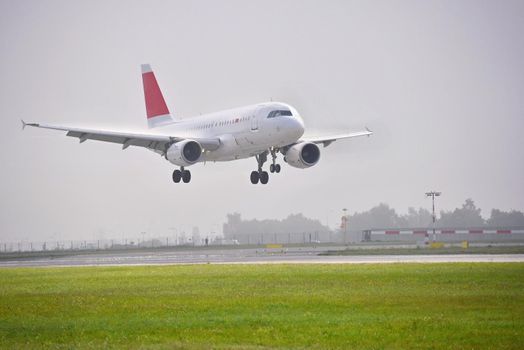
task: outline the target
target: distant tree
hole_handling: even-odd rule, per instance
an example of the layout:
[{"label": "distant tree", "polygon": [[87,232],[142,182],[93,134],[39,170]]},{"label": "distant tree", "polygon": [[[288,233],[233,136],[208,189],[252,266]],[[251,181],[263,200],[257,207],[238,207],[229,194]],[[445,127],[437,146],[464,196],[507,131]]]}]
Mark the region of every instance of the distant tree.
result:
[{"label": "distant tree", "polygon": [[406,221],[406,227],[413,228],[417,228],[426,227],[430,225],[432,221],[432,215],[430,211],[424,208],[419,208],[417,211],[414,207],[409,207],[407,214],[400,217]]},{"label": "distant tree", "polygon": [[486,221],[488,226],[497,227],[509,227],[524,226],[524,213],[514,210],[509,211],[511,212],[505,212],[498,209],[492,209],[490,218]]},{"label": "distant tree", "polygon": [[485,222],[480,213],[481,209],[476,207],[474,201],[471,199],[466,199],[465,203],[462,206],[462,208],[456,208],[453,212],[440,211],[440,218],[437,222],[437,225],[443,227],[478,227],[483,226]]},{"label": "distant tree", "polygon": [[399,217],[393,208],[390,208],[386,203],[380,203],[379,205],[372,208],[368,211],[360,213],[355,213],[349,216],[348,224],[351,231],[358,231],[375,228],[392,228],[404,226],[406,222]]}]

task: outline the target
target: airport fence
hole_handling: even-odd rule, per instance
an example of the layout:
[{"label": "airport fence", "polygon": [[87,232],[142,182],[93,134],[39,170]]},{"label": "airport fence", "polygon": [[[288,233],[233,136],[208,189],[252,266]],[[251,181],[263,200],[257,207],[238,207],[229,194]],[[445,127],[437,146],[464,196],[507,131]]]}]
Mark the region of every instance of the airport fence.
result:
[{"label": "airport fence", "polygon": [[194,243],[190,241],[186,241],[182,242],[172,237],[162,237],[149,240],[125,239],[105,239],[83,240],[61,240],[29,241],[27,240],[14,242],[12,241],[0,242],[0,253],[50,251],[66,251],[95,250],[136,249],[155,248],[181,246],[205,245],[205,240],[201,243]]},{"label": "airport fence", "polygon": [[254,245],[277,244],[311,244],[335,242],[337,237],[334,233],[330,235],[320,235],[316,232],[299,232],[301,233],[277,234],[260,234],[249,236],[230,237],[224,238],[220,237],[211,239],[207,238],[183,238],[176,236],[167,236],[150,239],[134,239],[130,238],[110,239],[74,240],[57,240],[35,241],[26,240],[14,241],[0,241],[0,254],[6,253],[25,252],[48,252],[53,251],[57,252],[76,251],[119,250],[168,248],[183,247],[222,246]]},{"label": "airport fence", "polygon": [[340,235],[333,231],[325,232],[313,231],[311,232],[307,231],[305,232],[291,232],[269,233],[250,233],[230,234],[226,235],[226,239],[245,245],[283,244],[296,244],[333,243],[341,241]]}]

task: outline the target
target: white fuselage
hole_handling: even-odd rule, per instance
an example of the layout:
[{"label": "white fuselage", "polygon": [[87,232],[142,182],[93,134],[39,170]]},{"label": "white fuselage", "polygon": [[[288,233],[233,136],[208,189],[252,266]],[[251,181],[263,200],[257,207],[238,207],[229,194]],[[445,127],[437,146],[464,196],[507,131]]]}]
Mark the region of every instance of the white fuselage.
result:
[{"label": "white fuselage", "polygon": [[[261,153],[271,148],[279,148],[296,143],[304,133],[304,123],[296,110],[288,104],[273,102],[259,104],[232,109],[180,120],[173,124],[159,127],[156,129],[163,134],[172,134],[189,139],[193,138],[198,139],[220,139],[220,147],[214,151],[208,150],[203,153],[200,162],[211,161],[226,161],[251,157]],[[282,115],[275,117],[268,117],[271,111],[276,111],[282,109],[291,110],[292,116]]]},{"label": "white fuselage", "polygon": [[258,167],[250,173],[251,184],[268,184],[269,174],[263,167],[271,155],[270,173],[280,173],[281,165],[277,163],[277,153],[281,153],[286,164],[294,168],[305,169],[316,165],[320,158],[319,143],[326,147],[336,140],[361,136],[368,136],[373,133],[369,130],[351,133],[343,133],[313,137],[304,137],[304,123],[297,110],[288,104],[277,102],[268,102],[222,111],[185,119],[180,119],[172,115],[168,108],[150,64],[141,65],[145,107],[148,129],[136,132],[65,126],[22,121],[22,129],[27,126],[55,130],[66,131],[68,136],[78,138],[81,143],[88,140],[116,143],[122,145],[122,149],[126,149],[130,146],[142,147],[162,155],[165,159],[179,168],[173,171],[172,178],[174,183],[189,183],[191,179],[191,171],[184,168],[199,162],[214,161],[228,161],[252,157],[256,157]]}]

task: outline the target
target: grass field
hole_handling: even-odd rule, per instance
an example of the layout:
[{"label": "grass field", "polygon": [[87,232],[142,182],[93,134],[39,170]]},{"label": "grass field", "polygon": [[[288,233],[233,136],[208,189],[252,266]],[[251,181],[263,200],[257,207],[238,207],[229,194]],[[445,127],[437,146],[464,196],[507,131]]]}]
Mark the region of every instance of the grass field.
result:
[{"label": "grass field", "polygon": [[324,349],[524,349],[524,264],[480,263],[476,264],[307,265],[216,265],[137,267],[27,268],[0,269],[0,348],[63,348],[230,349],[303,348]]}]

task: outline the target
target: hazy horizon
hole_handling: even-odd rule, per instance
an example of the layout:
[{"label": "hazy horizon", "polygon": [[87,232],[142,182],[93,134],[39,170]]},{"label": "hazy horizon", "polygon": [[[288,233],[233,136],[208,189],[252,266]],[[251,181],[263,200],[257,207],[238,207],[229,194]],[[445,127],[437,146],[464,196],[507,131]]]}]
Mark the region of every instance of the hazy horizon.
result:
[{"label": "hazy horizon", "polygon": [[[227,213],[240,212],[243,218],[280,219],[297,212],[335,227],[343,207],[352,212],[364,211],[384,201],[402,214],[410,207],[432,208],[425,192],[435,190],[443,192],[437,201],[437,211],[458,208],[471,197],[487,218],[492,208],[524,210],[524,69],[524,1],[481,1],[239,1],[0,1],[0,109],[5,130],[0,142],[0,241],[24,239],[77,239],[146,232],[161,235],[176,227],[190,233],[193,226],[199,226],[201,234],[220,232]],[[172,113],[185,117],[274,99],[294,105],[310,130],[360,130],[366,126],[374,131],[374,136],[336,142],[322,150],[319,164],[307,170],[295,169],[283,163],[282,173],[270,177],[269,185],[251,185],[248,174],[257,167],[255,159],[193,165],[191,184],[175,184],[170,180],[174,166],[153,152],[133,147],[123,151],[119,145],[90,141],[81,144],[59,131],[28,129],[22,133],[20,119],[48,123],[130,129],[147,128],[139,66],[150,62]]]}]

